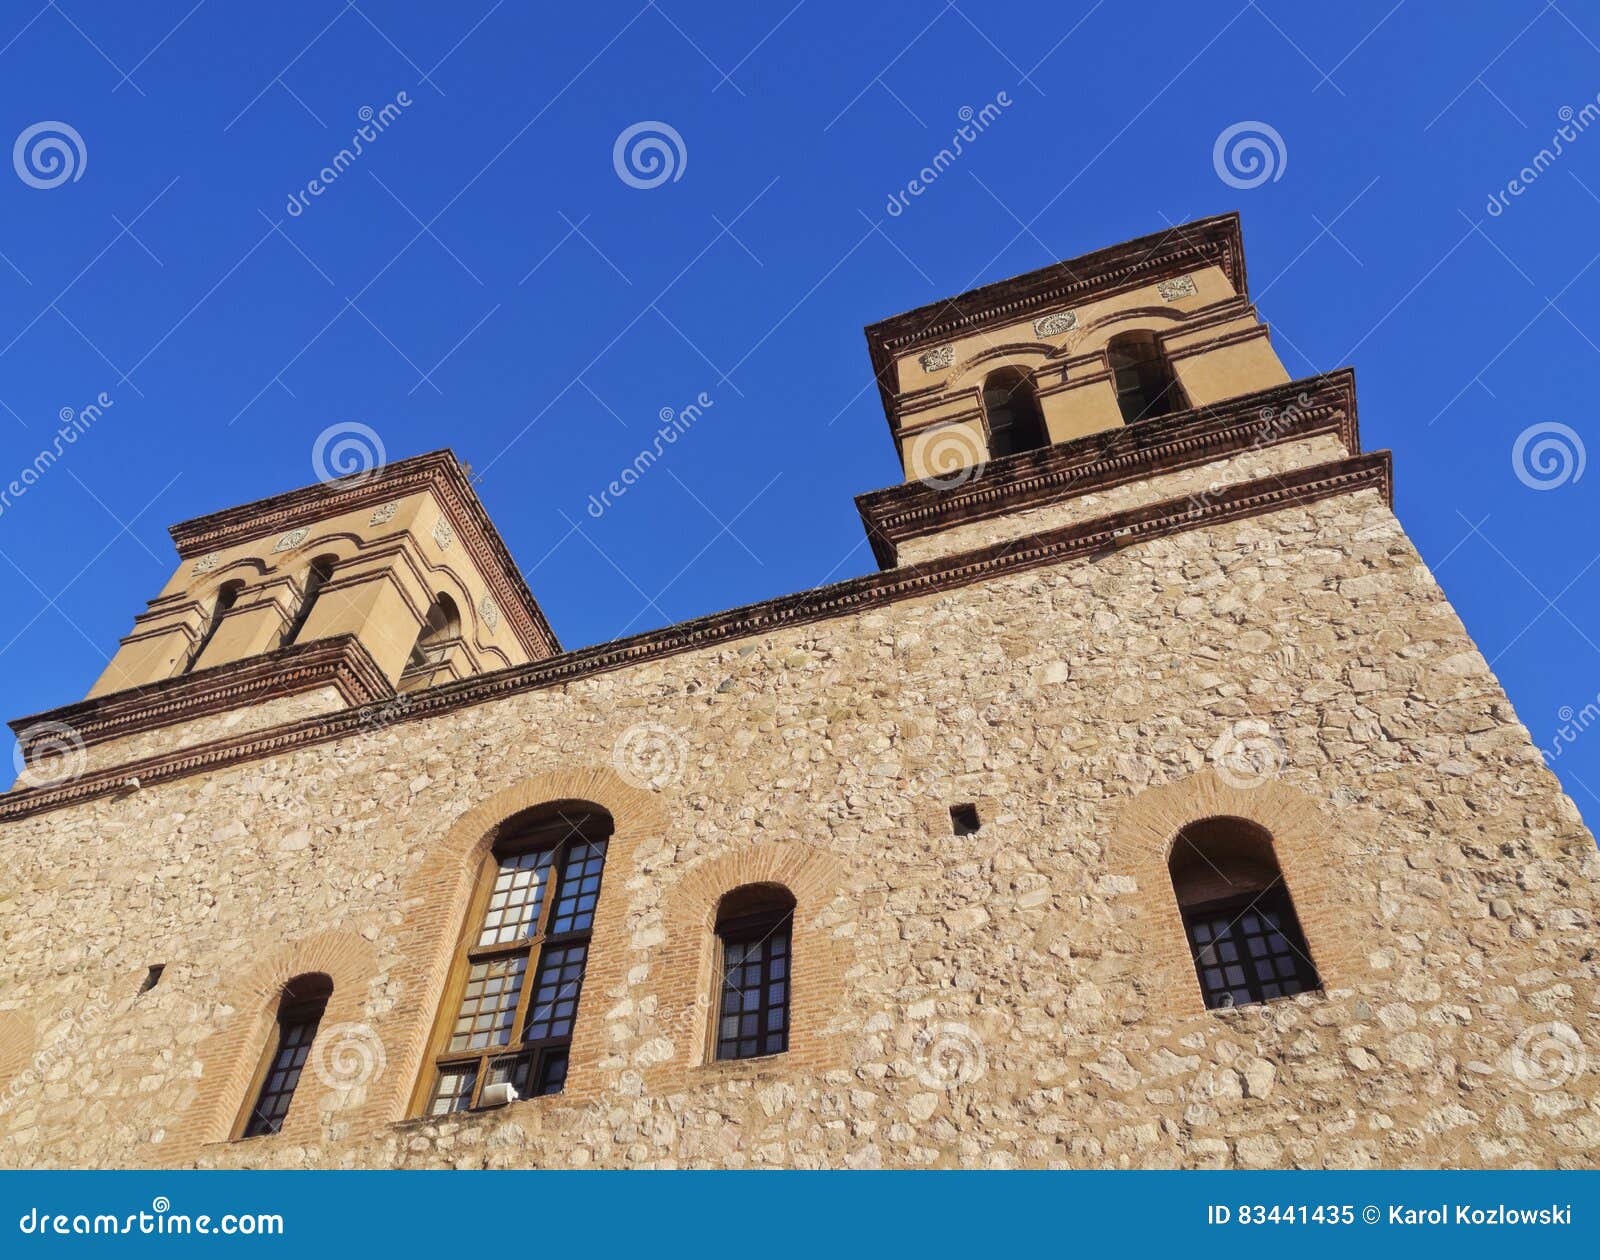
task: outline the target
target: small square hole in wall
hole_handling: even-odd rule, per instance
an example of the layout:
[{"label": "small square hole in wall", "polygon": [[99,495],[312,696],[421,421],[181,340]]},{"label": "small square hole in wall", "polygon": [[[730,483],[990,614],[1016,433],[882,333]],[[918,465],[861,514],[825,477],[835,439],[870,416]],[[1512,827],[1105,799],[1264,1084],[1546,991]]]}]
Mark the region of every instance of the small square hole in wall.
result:
[{"label": "small square hole in wall", "polygon": [[978,832],[981,826],[976,804],[967,803],[950,806],[953,835],[964,836]]},{"label": "small square hole in wall", "polygon": [[165,964],[154,964],[149,967],[145,978],[139,990],[140,994],[146,993],[153,989],[159,982],[164,971]]}]

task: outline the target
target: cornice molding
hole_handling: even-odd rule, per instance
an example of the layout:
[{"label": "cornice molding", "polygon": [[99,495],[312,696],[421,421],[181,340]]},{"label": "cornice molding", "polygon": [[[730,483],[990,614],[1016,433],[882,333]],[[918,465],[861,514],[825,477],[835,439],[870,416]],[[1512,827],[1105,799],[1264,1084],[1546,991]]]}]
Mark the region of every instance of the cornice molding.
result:
[{"label": "cornice molding", "polygon": [[1333,431],[1351,455],[1360,453],[1354,370],[1347,368],[1192,409],[993,460],[970,483],[942,489],[915,481],[857,496],[856,504],[880,567],[893,567],[900,543],[956,526],[1052,504],[1119,485],[1177,471],[1251,449],[1259,449]]},{"label": "cornice molding", "polygon": [[1176,498],[903,568],[869,574],[805,592],[717,613],[662,629],[351,710],[305,719],[92,773],[65,784],[14,791],[0,797],[0,821],[16,819],[113,794],[132,776],[146,786],[327,742],[389,724],[419,720],[663,658],[784,628],[832,619],[905,600],[929,596],[1022,571],[1106,553],[1143,542],[1367,490],[1377,490],[1392,504],[1391,455],[1381,450],[1224,488],[1202,505]]},{"label": "cornice molding", "polygon": [[1210,264],[1222,269],[1239,297],[1249,297],[1240,220],[1237,212],[1198,220],[1095,251],[877,321],[864,329],[886,415],[894,426],[895,360],[915,347],[1006,324],[1088,298],[1099,299]]},{"label": "cornice molding", "polygon": [[352,634],[298,644],[139,687],[97,697],[8,722],[19,739],[25,759],[31,751],[23,737],[29,729],[46,725],[71,727],[85,747],[325,686],[335,687],[346,704],[353,708],[391,698],[395,692],[362,643]]},{"label": "cornice molding", "polygon": [[451,450],[440,450],[391,463],[376,471],[305,487],[175,524],[168,530],[183,560],[274,535],[419,492],[430,492],[490,586],[498,604],[529,656],[535,660],[561,652],[561,647],[505,545]]}]

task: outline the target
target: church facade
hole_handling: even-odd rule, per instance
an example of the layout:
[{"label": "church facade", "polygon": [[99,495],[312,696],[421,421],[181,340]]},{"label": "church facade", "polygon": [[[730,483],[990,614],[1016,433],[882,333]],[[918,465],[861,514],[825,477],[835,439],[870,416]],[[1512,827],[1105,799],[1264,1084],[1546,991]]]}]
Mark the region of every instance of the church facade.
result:
[{"label": "church facade", "polygon": [[1600,1163],[1600,862],[1593,840],[1392,511],[1390,454],[1362,450],[1351,371],[1291,381],[1249,297],[1238,217],[1223,215],[1100,251],[871,325],[868,348],[906,482],[857,499],[877,572],[584,649],[563,651],[453,455],[439,451],[174,526],[179,563],[84,700],[15,721],[23,773],[0,802],[0,1164],[9,1167],[1593,1167]]}]

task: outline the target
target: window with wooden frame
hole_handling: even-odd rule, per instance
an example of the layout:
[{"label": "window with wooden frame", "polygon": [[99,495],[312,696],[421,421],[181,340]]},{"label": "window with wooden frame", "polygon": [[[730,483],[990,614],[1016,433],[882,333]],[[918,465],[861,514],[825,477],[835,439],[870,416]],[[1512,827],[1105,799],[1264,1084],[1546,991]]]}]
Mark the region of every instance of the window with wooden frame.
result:
[{"label": "window with wooden frame", "polygon": [[612,823],[610,816],[596,806],[573,802],[531,810],[504,825],[482,869],[439,1022],[430,1084],[422,1101],[423,1114],[436,1115],[487,1105],[486,1088],[509,1085],[518,1097],[558,1093],[563,1087]]},{"label": "window with wooden frame", "polygon": [[1187,826],[1179,835],[1169,856],[1169,869],[1205,1005],[1209,1009],[1248,1005],[1321,989],[1321,982],[1267,831],[1240,818],[1213,818]]},{"label": "window with wooden frame", "polygon": [[717,1017],[714,1035],[716,1060],[737,1060],[783,1053],[789,1045],[792,968],[792,925],[795,901],[791,893],[778,884],[749,885],[726,894],[719,903],[715,929],[719,948]]},{"label": "window with wooden frame", "polygon": [[309,1056],[333,986],[330,977],[319,973],[299,976],[287,983],[280,994],[276,1023],[276,1036],[259,1066],[247,1096],[249,1104],[236,1127],[235,1137],[247,1138],[280,1132]]}]

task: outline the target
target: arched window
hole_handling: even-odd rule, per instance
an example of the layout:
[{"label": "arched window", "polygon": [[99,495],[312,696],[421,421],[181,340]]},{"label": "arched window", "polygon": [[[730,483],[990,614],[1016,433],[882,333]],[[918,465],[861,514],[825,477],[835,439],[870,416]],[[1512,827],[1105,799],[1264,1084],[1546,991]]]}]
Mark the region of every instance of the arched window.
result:
[{"label": "arched window", "polygon": [[1186,408],[1186,402],[1168,361],[1152,332],[1128,332],[1112,338],[1107,347],[1107,358],[1113,377],[1118,403],[1124,422],[1128,424],[1165,415]]},{"label": "arched window", "polygon": [[1243,1005],[1320,989],[1320,980],[1267,832],[1254,824],[1236,818],[1214,818],[1190,825],[1180,833],[1169,856],[1169,869],[1206,1007],[1213,1008]]},{"label": "arched window", "polygon": [[425,1112],[435,1115],[560,1091],[566,1079],[568,1059],[612,822],[607,812],[586,803],[571,802],[527,812],[505,823],[484,865],[445,1002]]},{"label": "arched window", "polygon": [[1030,375],[1019,368],[1002,368],[993,372],[985,379],[982,389],[983,408],[988,423],[990,456],[995,458],[1047,445],[1047,434],[1035,385]]},{"label": "arched window", "polygon": [[776,884],[753,884],[727,893],[719,903],[715,927],[720,954],[715,1056],[719,1060],[741,1059],[781,1053],[788,1049],[792,927],[795,899],[788,890]]},{"label": "arched window", "polygon": [[449,595],[441,592],[435,596],[427,614],[401,676],[399,686],[404,689],[428,685],[435,667],[443,661],[450,649],[461,636],[461,620],[457,605]]},{"label": "arched window", "polygon": [[276,1039],[263,1060],[251,1089],[249,1109],[241,1119],[238,1136],[245,1138],[280,1132],[312,1048],[319,1024],[333,990],[331,979],[322,973],[299,976],[288,982],[281,991],[278,1005]]},{"label": "arched window", "polygon": [[225,583],[219,588],[202,634],[189,656],[182,671],[185,675],[192,671],[217,632],[225,616],[235,605],[245,585],[244,581],[235,579]]},{"label": "arched window", "polygon": [[330,554],[315,558],[311,563],[304,580],[303,592],[294,618],[283,637],[282,645],[287,646],[296,642],[310,615],[324,587],[330,578],[338,559]]}]

